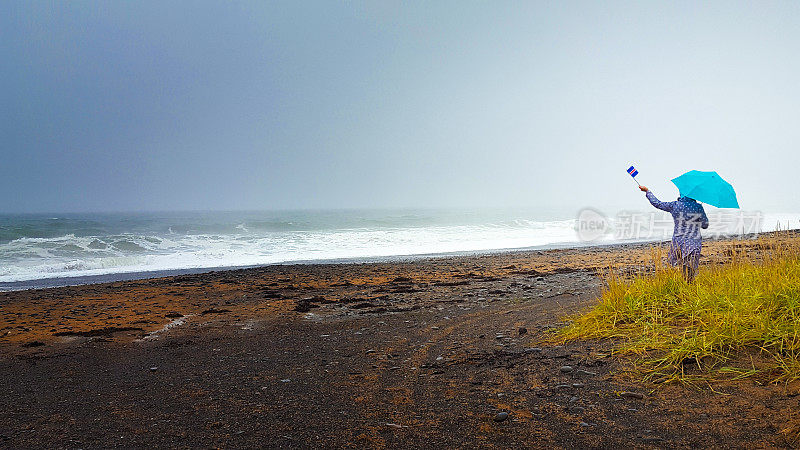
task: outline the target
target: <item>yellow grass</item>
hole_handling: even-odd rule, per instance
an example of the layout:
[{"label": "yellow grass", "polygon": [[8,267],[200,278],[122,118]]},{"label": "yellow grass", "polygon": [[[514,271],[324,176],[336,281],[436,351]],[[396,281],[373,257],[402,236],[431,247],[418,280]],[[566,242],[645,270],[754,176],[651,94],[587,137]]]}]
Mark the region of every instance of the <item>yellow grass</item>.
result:
[{"label": "yellow grass", "polygon": [[761,237],[747,254],[735,242],[731,244],[730,260],[723,264],[701,267],[693,284],[686,283],[678,270],[661,264],[662,256],[654,251],[653,268],[649,274],[626,276],[614,270],[607,271],[599,304],[585,314],[575,317],[571,324],[558,332],[560,339],[610,338],[615,340],[617,353],[635,355],[636,366],[654,381],[671,381],[692,382],[700,378],[763,376],[770,381],[790,381],[800,378],[800,248],[794,239],[782,239],[789,236]]}]

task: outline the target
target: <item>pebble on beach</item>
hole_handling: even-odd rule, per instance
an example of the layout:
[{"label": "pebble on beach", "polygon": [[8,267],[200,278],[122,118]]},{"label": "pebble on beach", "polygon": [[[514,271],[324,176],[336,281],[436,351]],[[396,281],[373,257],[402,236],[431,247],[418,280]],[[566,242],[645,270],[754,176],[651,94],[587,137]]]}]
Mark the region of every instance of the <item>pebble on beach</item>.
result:
[{"label": "pebble on beach", "polygon": [[627,398],[639,399],[643,399],[644,395],[640,393],[636,392],[624,391],[619,393],[619,396]]},{"label": "pebble on beach", "polygon": [[509,414],[508,412],[503,411],[496,414],[493,420],[496,422],[500,422],[504,421],[508,418]]}]

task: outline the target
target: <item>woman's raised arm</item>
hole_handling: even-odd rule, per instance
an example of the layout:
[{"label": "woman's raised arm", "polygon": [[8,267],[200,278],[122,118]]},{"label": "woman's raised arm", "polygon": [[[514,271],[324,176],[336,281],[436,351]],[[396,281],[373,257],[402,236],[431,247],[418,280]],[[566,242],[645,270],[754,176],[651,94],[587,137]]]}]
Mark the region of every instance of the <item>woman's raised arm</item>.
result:
[{"label": "woman's raised arm", "polygon": [[652,205],[658,209],[668,212],[672,213],[675,203],[676,202],[661,202],[648,188],[644,186],[640,186],[640,190],[646,192],[646,196]]}]

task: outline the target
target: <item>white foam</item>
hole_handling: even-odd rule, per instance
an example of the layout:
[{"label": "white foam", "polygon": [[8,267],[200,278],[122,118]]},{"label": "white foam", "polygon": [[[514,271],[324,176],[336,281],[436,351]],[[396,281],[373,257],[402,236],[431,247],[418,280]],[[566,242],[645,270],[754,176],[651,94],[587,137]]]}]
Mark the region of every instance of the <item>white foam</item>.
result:
[{"label": "white foam", "polygon": [[161,328],[161,329],[151,332],[144,336],[141,340],[149,340],[158,339],[159,335],[173,328],[183,325],[187,320],[189,318],[193,316],[193,314],[188,315],[180,317],[172,320]]},{"label": "white foam", "polygon": [[[24,281],[45,278],[99,275],[113,273],[258,265],[284,262],[349,258],[367,258],[499,249],[535,246],[576,240],[572,220],[543,224],[467,226],[405,227],[375,229],[359,228],[328,231],[300,231],[252,233],[246,235],[194,234],[151,237],[128,235],[104,237],[78,237],[67,235],[55,238],[22,238],[0,245],[0,254],[13,263],[0,266],[0,282]],[[97,239],[109,245],[105,249],[93,248],[89,245]],[[129,247],[143,249],[138,251],[119,250],[120,242],[126,242]],[[67,245],[80,250],[62,251]]]}]

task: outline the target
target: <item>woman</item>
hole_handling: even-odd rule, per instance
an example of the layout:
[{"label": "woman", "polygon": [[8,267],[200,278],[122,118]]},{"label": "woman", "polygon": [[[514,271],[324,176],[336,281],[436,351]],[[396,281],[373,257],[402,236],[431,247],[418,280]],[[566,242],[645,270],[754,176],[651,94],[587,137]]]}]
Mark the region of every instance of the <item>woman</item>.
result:
[{"label": "woman", "polygon": [[702,241],[700,228],[706,229],[709,225],[707,216],[702,205],[691,198],[683,196],[672,202],[660,202],[646,186],[640,186],[640,190],[646,192],[646,196],[652,205],[661,210],[671,213],[674,221],[674,232],[668,257],[668,261],[672,266],[680,265],[684,276],[687,282],[692,282],[696,274],[701,253]]}]

